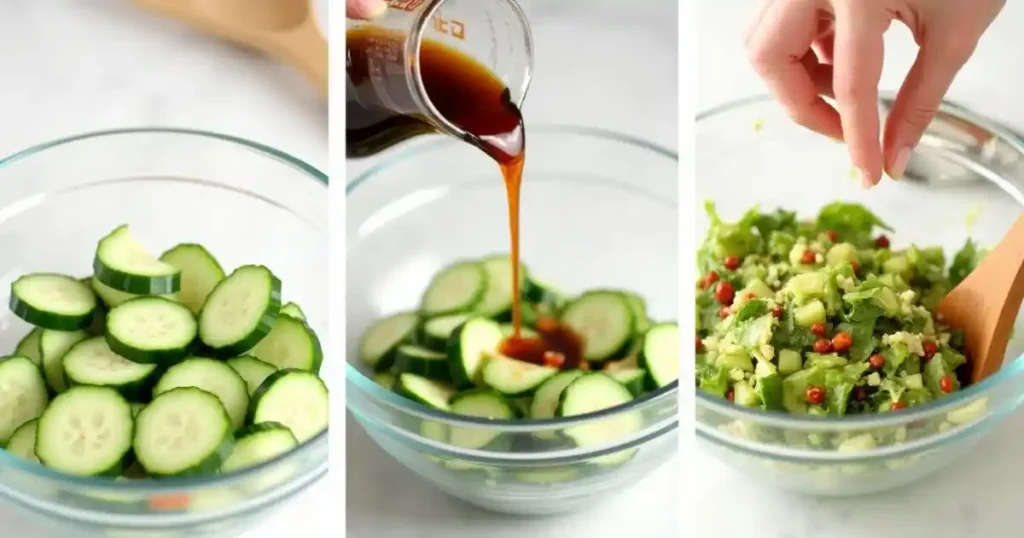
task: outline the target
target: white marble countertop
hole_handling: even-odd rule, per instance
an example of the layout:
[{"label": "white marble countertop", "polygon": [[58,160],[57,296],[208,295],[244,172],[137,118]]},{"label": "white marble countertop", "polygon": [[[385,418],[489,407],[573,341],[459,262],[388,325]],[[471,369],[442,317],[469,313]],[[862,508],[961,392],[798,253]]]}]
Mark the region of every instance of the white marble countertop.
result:
[{"label": "white marble countertop", "polygon": [[[0,3],[0,70],[0,154],[4,155],[53,138],[98,129],[137,126],[171,126],[219,131],[258,141],[283,149],[320,167],[327,166],[327,105],[297,76],[255,54],[198,35],[186,27],[148,15],[124,0],[6,0]],[[330,513],[329,497],[322,482],[281,508],[245,538],[259,538],[290,535],[329,536],[341,525],[321,526],[308,513]],[[0,504],[0,522],[4,535],[32,538],[53,538],[29,527],[10,507]]]},{"label": "white marble countertop", "polygon": [[[698,536],[719,537],[797,538],[924,537],[932,538],[1007,537],[1019,535],[1019,499],[1024,498],[1024,467],[1019,464],[1020,447],[1024,444],[1024,414],[1019,412],[999,426],[975,449],[970,461],[949,468],[917,484],[891,492],[868,497],[827,500],[796,496],[755,486],[706,454],[698,453],[692,467],[700,472],[690,482],[698,484]],[[1024,65],[1024,42],[1019,31],[1024,23],[1024,4],[1010,2],[982,41],[972,61],[963,69],[947,98],[1019,130],[1024,129],[1024,107],[1020,106],[1019,83],[1024,82],[1019,66]],[[766,90],[747,66],[740,37],[751,7],[750,2],[698,2],[698,111],[734,99]],[[881,88],[896,89],[914,56],[913,43],[905,29],[895,24],[886,42],[886,67]]]},{"label": "white marble countertop", "polygon": [[[530,18],[536,44],[535,74],[524,109],[527,124],[550,123],[587,125],[619,130],[674,148],[677,144],[677,21],[675,0],[648,0],[631,7],[618,0],[521,0]],[[351,538],[503,538],[622,537],[666,538],[678,536],[678,492],[680,465],[673,461],[642,482],[586,512],[537,520],[517,519],[485,513],[442,494],[382,453],[351,418],[347,427],[347,532]],[[350,180],[375,160],[349,161],[346,176]]]}]

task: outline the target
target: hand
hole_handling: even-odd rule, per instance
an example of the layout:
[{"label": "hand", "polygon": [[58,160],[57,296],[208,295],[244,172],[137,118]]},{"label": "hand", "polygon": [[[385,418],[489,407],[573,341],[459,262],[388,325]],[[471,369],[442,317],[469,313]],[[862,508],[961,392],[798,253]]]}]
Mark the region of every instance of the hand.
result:
[{"label": "hand", "polygon": [[[846,141],[854,166],[860,171],[865,187],[879,183],[883,170],[896,180],[902,176],[910,153],[933,118],[956,74],[971,56],[981,36],[1002,8],[1006,0],[762,0],[756,22],[747,36],[749,59],[778,101],[797,123],[833,138]],[[886,121],[883,142],[879,143],[878,87],[883,65],[883,35],[894,19],[909,26],[919,47],[917,58],[902,85]],[[822,95],[834,98],[835,108],[822,99]]]},{"label": "hand", "polygon": [[387,9],[387,5],[384,0],[346,0],[346,18],[369,20],[377,17],[383,14]]}]

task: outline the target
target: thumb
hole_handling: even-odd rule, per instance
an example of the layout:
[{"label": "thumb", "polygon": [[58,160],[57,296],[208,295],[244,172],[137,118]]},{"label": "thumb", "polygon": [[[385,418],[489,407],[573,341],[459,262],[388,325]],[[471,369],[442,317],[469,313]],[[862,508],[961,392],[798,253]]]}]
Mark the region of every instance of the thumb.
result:
[{"label": "thumb", "polygon": [[346,18],[369,20],[380,16],[385,13],[387,9],[387,3],[383,0],[347,0],[346,9]]},{"label": "thumb", "polygon": [[899,179],[903,176],[911,150],[918,142],[936,114],[956,75],[972,54],[975,45],[962,43],[955,45],[948,42],[941,44],[927,43],[923,46],[898,93],[886,121],[883,146],[885,170],[892,179]]}]

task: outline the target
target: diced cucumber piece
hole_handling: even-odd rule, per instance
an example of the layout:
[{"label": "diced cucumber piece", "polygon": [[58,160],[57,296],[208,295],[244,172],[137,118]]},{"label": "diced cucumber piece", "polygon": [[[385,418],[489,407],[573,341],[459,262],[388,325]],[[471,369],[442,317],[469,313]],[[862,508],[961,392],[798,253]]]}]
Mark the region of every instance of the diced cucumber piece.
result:
[{"label": "diced cucumber piece", "polygon": [[24,460],[38,463],[39,460],[35,452],[35,447],[37,436],[37,431],[38,419],[33,419],[26,422],[16,429],[10,438],[5,449],[9,453]]},{"label": "diced cucumber piece", "polygon": [[[140,297],[149,296],[142,294],[133,294],[114,289],[101,282],[93,276],[89,281],[89,285],[97,297],[109,308],[115,307],[129,300]],[[178,300],[179,295],[176,291],[175,293],[155,295],[171,300]]]},{"label": "diced cucumber piece", "polygon": [[679,331],[676,323],[666,323],[653,326],[646,332],[640,358],[640,365],[648,372],[648,385],[653,389],[664,387],[678,380],[679,374]]},{"label": "diced cucumber piece", "polygon": [[289,428],[299,443],[303,443],[326,430],[328,426],[329,404],[328,388],[318,376],[308,371],[293,369],[285,369],[274,373],[265,380],[251,398],[248,415],[249,423],[277,422]]},{"label": "diced cucumber piece", "polygon": [[556,368],[537,365],[492,353],[487,358],[482,369],[482,380],[483,384],[507,396],[516,397],[527,395],[533,392],[541,385],[560,371]]},{"label": "diced cucumber piece", "polygon": [[636,326],[633,311],[625,297],[620,292],[599,290],[585,293],[566,305],[561,314],[561,323],[581,337],[583,346],[582,355],[585,360],[597,362],[616,358],[628,350],[633,338]]},{"label": "diced cucumber piece", "polygon": [[157,297],[141,297],[126,302],[110,310],[107,316],[106,331],[105,337],[108,344],[114,352],[134,362],[167,365],[176,363],[189,354],[197,333],[197,323],[189,309],[180,303]]},{"label": "diced cucumber piece", "polygon": [[434,350],[441,351],[446,350],[447,344],[452,332],[465,322],[471,316],[464,314],[455,314],[432,318],[424,322],[421,333],[421,339],[424,346]]},{"label": "diced cucumber piece", "polygon": [[358,346],[358,352],[361,361],[377,372],[389,370],[394,364],[397,348],[402,344],[412,341],[420,318],[415,313],[407,312],[401,312],[389,316],[375,322],[362,334]]},{"label": "diced cucumber piece", "polygon": [[[513,298],[512,279],[513,268],[510,255],[506,254],[501,254],[484,258],[479,262],[486,273],[487,288],[474,310],[479,315],[496,319],[510,315],[514,300],[522,300],[518,297]],[[520,264],[519,278],[520,282],[520,292],[525,291],[527,272],[525,265]]]},{"label": "diced cucumber piece", "polygon": [[236,441],[232,452],[221,468],[222,474],[254,466],[286,453],[298,446],[298,442],[290,430],[280,423],[264,422],[247,427],[236,435]]},{"label": "diced cucumber piece", "polygon": [[66,384],[72,387],[82,385],[107,387],[115,390],[129,400],[138,401],[147,398],[157,375],[157,365],[136,363],[113,352],[103,337],[92,337],[72,345],[62,359]]},{"label": "diced cucumber piece", "polygon": [[169,368],[153,388],[154,397],[169,391],[183,387],[193,387],[201,389],[216,396],[220,401],[231,420],[233,431],[241,429],[244,425],[249,402],[249,392],[244,379],[230,366],[224,362],[212,359],[199,357],[190,357],[185,360]]},{"label": "diced cucumber piece", "polygon": [[282,316],[277,319],[271,332],[250,351],[257,358],[280,369],[298,369],[318,373],[323,359],[323,351],[318,337],[306,323],[301,320],[288,316]]},{"label": "diced cucumber piece", "polygon": [[14,356],[0,359],[0,446],[4,446],[18,427],[30,420],[37,418],[46,409],[49,399],[44,379],[39,368],[29,358]]},{"label": "diced cucumber piece", "polygon": [[[626,404],[632,401],[633,397],[628,390],[612,377],[600,372],[582,374],[562,391],[556,415],[562,417],[583,415]],[[642,416],[636,412],[624,411],[602,419],[564,429],[564,434],[580,447],[603,446],[633,435],[643,427]],[[604,466],[621,464],[632,457],[634,451],[622,451],[592,459],[593,463]]]},{"label": "diced cucumber piece", "polygon": [[397,362],[399,371],[415,374],[430,379],[442,381],[448,381],[451,377],[446,354],[410,344],[400,345],[397,351]]},{"label": "diced cucumber piece", "polygon": [[277,371],[277,367],[248,355],[238,357],[227,360],[226,363],[236,371],[246,383],[248,394],[251,396],[267,377]]},{"label": "diced cucumber piece", "polygon": [[475,261],[462,261],[449,266],[443,269],[434,276],[423,296],[420,308],[422,315],[429,318],[447,314],[473,311],[482,300],[488,288],[488,282],[487,273],[482,264]]},{"label": "diced cucumber piece", "polygon": [[449,410],[449,402],[456,392],[450,385],[410,373],[403,373],[398,375],[394,386],[395,392],[420,404],[434,409],[443,410]]},{"label": "diced cucumber piece", "polygon": [[198,315],[208,296],[220,281],[224,279],[225,273],[218,261],[201,245],[188,243],[184,243],[175,246],[162,254],[158,260],[180,270],[180,289],[179,294],[180,300],[194,315]]},{"label": "diced cucumber piece", "polygon": [[824,305],[821,300],[814,299],[804,305],[795,308],[793,314],[796,321],[801,327],[809,327],[817,323],[824,323],[826,319],[826,310]]},{"label": "diced cucumber piece", "polygon": [[209,295],[199,314],[198,329],[199,336],[204,345],[220,355],[237,356],[250,350],[269,334],[279,318],[281,290],[281,281],[265,266],[247,265],[238,268],[218,284]]},{"label": "diced cucumber piece", "polygon": [[39,348],[42,359],[42,366],[45,379],[52,393],[58,394],[66,390],[65,373],[63,359],[72,346],[90,337],[85,331],[55,331],[46,329],[41,331],[39,339]]},{"label": "diced cucumber piece", "polygon": [[116,290],[134,294],[149,295],[158,295],[178,292],[181,284],[181,271],[169,264],[158,260],[138,242],[127,225],[121,225],[99,241],[93,263],[94,277],[104,284]]},{"label": "diced cucumber piece", "polygon": [[287,315],[299,320],[306,321],[306,316],[302,309],[294,302],[288,302],[281,307],[280,314]]},{"label": "diced cucumber piece", "polygon": [[119,475],[126,459],[132,448],[133,423],[130,404],[119,394],[111,388],[92,386],[82,386],[72,388],[57,396],[40,416],[37,427],[36,455],[44,465],[56,471],[79,476]]},{"label": "diced cucumber piece", "polygon": [[136,418],[136,427],[132,445],[136,456],[148,475],[156,477],[171,476],[191,476],[215,473],[231,453],[234,442],[232,421],[219,398],[211,393],[195,387],[179,387],[160,394],[141,410]]},{"label": "diced cucumber piece", "polygon": [[30,331],[20,340],[15,349],[14,355],[20,356],[28,358],[34,363],[38,365],[42,364],[40,345],[40,339],[43,328],[35,327]]},{"label": "diced cucumber piece", "polygon": [[19,277],[11,284],[10,309],[18,317],[39,328],[70,331],[87,328],[92,322],[97,305],[96,297],[89,288],[73,277],[50,273],[35,273]]},{"label": "diced cucumber piece", "polygon": [[[452,413],[494,420],[507,420],[517,418],[517,411],[512,403],[500,393],[489,389],[472,389],[455,395],[451,400],[450,409]],[[480,449],[493,444],[502,434],[501,430],[466,427],[452,427],[449,436],[449,442],[453,445],[469,449]]]},{"label": "diced cucumber piece", "polygon": [[503,338],[502,332],[498,323],[487,318],[475,317],[468,320],[454,331],[449,341],[447,351],[452,378],[456,387],[460,388],[472,386],[479,380],[484,362],[485,354],[497,351]]},{"label": "diced cucumber piece", "polygon": [[627,369],[611,370],[604,371],[610,376],[624,386],[635,397],[643,393],[646,382],[647,373],[644,369],[638,368],[625,368]]},{"label": "diced cucumber piece", "polygon": [[799,351],[791,349],[780,349],[778,356],[778,370],[781,375],[789,375],[802,369],[803,365],[803,360]]}]

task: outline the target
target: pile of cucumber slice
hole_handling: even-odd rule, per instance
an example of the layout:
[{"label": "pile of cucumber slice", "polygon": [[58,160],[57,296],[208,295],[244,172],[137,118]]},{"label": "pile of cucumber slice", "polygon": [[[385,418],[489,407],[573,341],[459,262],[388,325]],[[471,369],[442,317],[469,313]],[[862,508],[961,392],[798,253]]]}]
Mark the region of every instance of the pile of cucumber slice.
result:
[{"label": "pile of cucumber slice", "polygon": [[286,453],[328,428],[328,390],[318,374],[323,357],[320,341],[295,303],[281,304],[281,282],[266,266],[244,265],[226,275],[218,261],[201,245],[183,242],[156,258],[137,241],[127,225],[119,226],[98,242],[91,277],[83,279],[49,272],[23,275],[11,284],[10,310],[34,327],[9,357],[0,358],[0,447],[16,456],[71,475],[140,478],[206,475],[249,467]]},{"label": "pile of cucumber slice", "polygon": [[[581,337],[583,361],[578,368],[566,369],[529,363],[502,356],[499,351],[502,340],[511,334],[512,268],[509,255],[497,255],[478,260],[458,261],[437,272],[423,295],[418,310],[392,314],[373,323],[360,339],[358,355],[379,384],[422,405],[445,412],[489,419],[544,419],[585,414],[626,404],[642,395],[674,383],[678,378],[678,328],[676,322],[654,322],[648,318],[645,300],[630,291],[605,289],[586,291],[571,298],[536,279],[524,265],[520,269],[524,336],[536,336],[535,325],[541,318],[555,318]],[[567,428],[559,435],[579,446],[600,445],[643,428],[642,417],[635,413],[625,413],[622,420],[604,422],[602,427]],[[433,428],[423,434],[460,447],[479,449],[502,442],[499,432]]]}]

